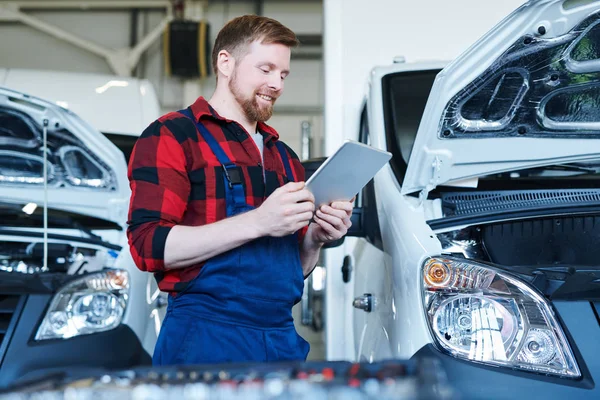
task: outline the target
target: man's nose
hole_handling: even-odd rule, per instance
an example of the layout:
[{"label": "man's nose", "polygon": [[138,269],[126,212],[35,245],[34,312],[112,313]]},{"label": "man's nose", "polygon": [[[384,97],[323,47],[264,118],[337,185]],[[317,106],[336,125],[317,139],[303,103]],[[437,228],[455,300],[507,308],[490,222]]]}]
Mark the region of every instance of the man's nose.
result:
[{"label": "man's nose", "polygon": [[283,79],[277,74],[272,74],[269,78],[268,85],[270,89],[277,91],[281,90],[283,87]]}]

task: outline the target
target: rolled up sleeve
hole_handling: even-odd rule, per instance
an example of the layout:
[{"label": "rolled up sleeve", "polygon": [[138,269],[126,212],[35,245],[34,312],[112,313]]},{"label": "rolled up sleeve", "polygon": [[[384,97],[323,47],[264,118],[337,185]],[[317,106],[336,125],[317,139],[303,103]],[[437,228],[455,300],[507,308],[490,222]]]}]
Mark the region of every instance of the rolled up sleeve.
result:
[{"label": "rolled up sleeve", "polygon": [[168,128],[159,121],[154,121],[142,134],[135,144],[130,160],[128,170],[131,192],[128,219],[127,236],[132,257],[137,267],[142,271],[159,272],[165,270],[164,259],[166,239],[172,227],[180,223],[185,213],[190,192],[190,182],[188,178],[186,156],[182,145]]}]

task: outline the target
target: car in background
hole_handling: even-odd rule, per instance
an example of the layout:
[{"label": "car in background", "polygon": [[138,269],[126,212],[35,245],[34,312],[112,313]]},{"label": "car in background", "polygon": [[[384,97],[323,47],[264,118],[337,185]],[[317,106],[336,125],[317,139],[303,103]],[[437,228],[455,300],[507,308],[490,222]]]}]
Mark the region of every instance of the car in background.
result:
[{"label": "car in background", "polygon": [[[131,258],[125,232],[130,192],[125,154],[113,142],[133,143],[146,124],[158,116],[158,102],[148,83],[112,77],[85,76],[81,74],[63,75],[61,85],[57,76],[35,71],[0,71],[0,82],[15,87],[35,89],[36,94],[47,90],[56,94],[50,102],[13,89],[0,88],[0,388],[39,377],[55,371],[64,371],[79,367],[107,369],[148,365],[164,315],[166,302],[152,275],[139,271]],[[95,120],[95,125],[79,117],[72,109],[81,109]],[[132,87],[129,97],[124,91],[108,98],[101,95]]]},{"label": "car in background", "polygon": [[354,302],[343,305],[352,310],[355,362],[430,356],[440,359],[449,379],[466,398],[562,397],[598,397],[596,383],[600,378],[600,318],[600,94],[600,1],[530,1],[515,11],[451,63],[401,63],[373,69],[362,110],[359,141],[393,153],[392,161],[367,185],[357,200],[350,236],[359,237],[353,247],[345,244],[344,281],[354,289]]}]

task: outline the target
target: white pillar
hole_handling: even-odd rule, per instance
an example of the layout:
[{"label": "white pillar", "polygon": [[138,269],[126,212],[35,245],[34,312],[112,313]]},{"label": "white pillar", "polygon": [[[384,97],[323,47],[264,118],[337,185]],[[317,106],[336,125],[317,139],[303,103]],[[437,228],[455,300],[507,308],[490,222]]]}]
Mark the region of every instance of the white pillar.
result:
[{"label": "white pillar", "polygon": [[[344,120],[345,105],[344,98],[344,63],[343,50],[344,46],[343,23],[343,0],[324,0],[324,61],[325,105],[324,109],[325,131],[325,155],[331,155],[342,142],[346,134],[347,127]],[[347,314],[353,309],[347,306],[351,301],[351,288],[352,283],[346,284],[342,281],[341,268],[344,255],[344,246],[334,249],[324,250],[323,258],[327,267],[326,277],[325,310],[325,336],[326,358],[330,360],[351,360],[354,350],[352,321]]]}]

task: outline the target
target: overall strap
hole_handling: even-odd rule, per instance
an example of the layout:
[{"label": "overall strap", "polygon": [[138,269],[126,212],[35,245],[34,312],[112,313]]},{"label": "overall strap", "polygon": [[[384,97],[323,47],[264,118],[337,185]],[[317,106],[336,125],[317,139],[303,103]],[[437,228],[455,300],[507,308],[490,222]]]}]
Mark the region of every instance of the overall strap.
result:
[{"label": "overall strap", "polygon": [[276,141],[275,144],[280,154],[282,162],[284,166],[288,180],[291,182],[295,181],[290,162],[288,155],[287,157],[287,152],[283,143],[279,141]]},{"label": "overall strap", "polygon": [[226,201],[228,205],[233,204],[238,207],[246,205],[244,188],[242,182],[243,178],[241,169],[232,162],[218,142],[205,126],[194,118],[192,110],[189,107],[178,112],[192,120],[203,138],[217,158],[223,169],[226,188],[230,188],[226,192]]}]

